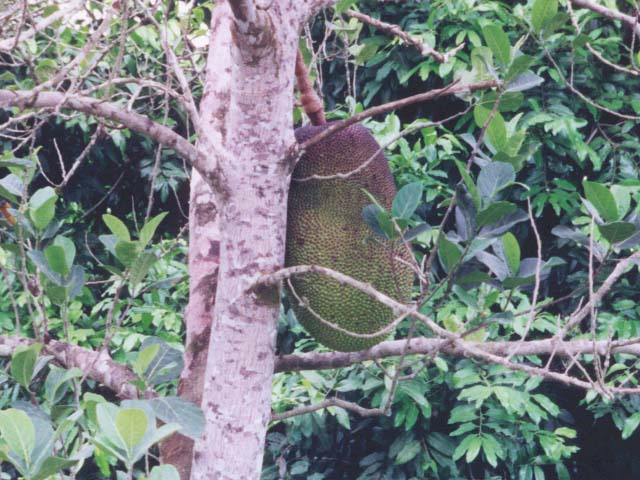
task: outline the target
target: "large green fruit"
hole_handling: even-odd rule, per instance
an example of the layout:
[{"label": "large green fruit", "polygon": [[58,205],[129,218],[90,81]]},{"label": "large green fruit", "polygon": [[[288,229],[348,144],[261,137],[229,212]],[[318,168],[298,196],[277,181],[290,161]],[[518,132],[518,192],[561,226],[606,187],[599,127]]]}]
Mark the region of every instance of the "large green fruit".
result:
[{"label": "large green fruit", "polygon": [[[369,191],[384,208],[390,208],[396,189],[387,161],[379,146],[369,131],[359,124],[354,124],[308,148],[294,170],[289,196],[286,256],[286,266],[318,265],[330,268],[372,285],[376,289],[402,302],[407,302],[410,298],[414,278],[412,270],[405,262],[410,259],[410,253],[404,245],[387,241],[374,234],[363,220],[362,209],[372,202],[362,190]],[[392,311],[359,291],[318,274],[310,274],[292,278],[294,293],[311,308],[302,307],[287,286],[288,295],[298,319],[308,332],[328,348],[341,351],[354,351],[368,348],[385,339],[388,335],[380,335],[370,338],[357,338],[335,329],[319,320],[318,316],[347,330],[358,333],[374,333],[391,323],[394,318]],[[299,181],[313,175],[329,176],[352,171],[367,161],[372,155],[376,156],[361,171],[342,179]],[[301,143],[325,129],[329,124],[318,126],[306,126],[295,131],[297,141]]]}]

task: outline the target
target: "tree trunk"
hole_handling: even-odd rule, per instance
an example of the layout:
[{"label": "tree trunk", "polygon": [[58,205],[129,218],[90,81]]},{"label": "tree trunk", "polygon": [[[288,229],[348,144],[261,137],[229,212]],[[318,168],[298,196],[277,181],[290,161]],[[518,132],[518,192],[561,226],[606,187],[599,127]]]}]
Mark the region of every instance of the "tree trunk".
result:
[{"label": "tree trunk", "polygon": [[[290,166],[287,162],[287,151],[294,143],[292,127],[293,82],[299,23],[303,19],[299,10],[309,8],[302,2],[275,0],[264,10],[252,10],[252,2],[218,3],[212,21],[212,48],[216,66],[208,68],[206,91],[201,113],[212,122],[204,122],[208,139],[228,152],[224,158],[217,159],[226,189],[220,199],[220,266],[205,378],[202,406],[206,419],[205,434],[196,444],[191,475],[193,480],[216,479],[258,479],[261,471],[265,436],[271,412],[271,394],[279,304],[279,289],[272,287],[253,292],[250,288],[260,275],[281,269],[284,258],[286,211]],[[205,101],[218,108],[214,121],[204,106]]]},{"label": "tree trunk", "polygon": [[[212,191],[195,169],[192,173],[189,212],[190,239],[189,244],[189,261],[190,283],[189,302],[184,317],[186,333],[186,345],[184,359],[184,368],[181,375],[178,393],[181,397],[194,403],[200,405],[202,401],[204,378],[218,276],[220,241],[219,218]],[[193,453],[193,441],[189,438],[176,433],[163,442],[161,450],[163,463],[169,463],[176,467],[182,480],[189,480]]]}]

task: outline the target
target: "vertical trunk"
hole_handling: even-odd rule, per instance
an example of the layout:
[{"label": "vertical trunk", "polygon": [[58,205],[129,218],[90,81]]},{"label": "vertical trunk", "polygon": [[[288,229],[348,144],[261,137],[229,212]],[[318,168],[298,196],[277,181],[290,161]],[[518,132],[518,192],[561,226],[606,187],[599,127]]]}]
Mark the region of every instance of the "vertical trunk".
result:
[{"label": "vertical trunk", "polygon": [[[218,276],[220,241],[219,218],[211,189],[194,169],[192,173],[189,214],[190,231],[189,254],[190,289],[188,306],[185,312],[186,346],[184,358],[185,365],[180,380],[178,394],[185,399],[199,405],[202,401],[202,395],[208,348]],[[193,440],[179,434],[174,434],[163,443],[161,450],[163,463],[168,463],[177,467],[181,480],[188,480],[190,476],[193,446]]]},{"label": "vertical trunk", "polygon": [[[193,480],[216,479],[244,480],[259,479],[266,431],[270,418],[272,376],[274,367],[279,295],[277,288],[256,292],[249,291],[257,276],[279,269],[283,265],[289,168],[285,163],[286,151],[294,142],[292,131],[293,77],[301,6],[291,0],[273,0],[266,10],[258,10],[257,22],[246,21],[241,25],[233,19],[228,3],[219,3],[214,14],[213,27],[219,37],[210,47],[218,50],[216,66],[208,70],[207,85],[210,94],[205,100],[229,107],[224,111],[220,110],[211,139],[229,153],[218,160],[227,190],[220,206],[220,267],[206,370],[202,405],[206,419],[205,434],[196,444],[191,475]],[[219,71],[229,73],[232,88],[217,88]],[[234,3],[235,15],[245,21],[242,0]]]},{"label": "vertical trunk", "polygon": [[[202,400],[209,342],[219,273],[220,236],[219,212],[212,189],[197,172],[193,169],[190,188],[189,223],[189,270],[190,282],[189,303],[184,316],[186,334],[185,363],[179,386],[179,396],[200,405]],[[207,62],[207,76],[203,97],[200,104],[200,114],[203,130],[207,132],[207,137],[199,139],[199,145],[206,151],[214,151],[209,145],[222,145],[229,102],[228,98],[231,81],[230,68],[218,68],[231,63],[230,53],[231,41],[229,31],[219,25],[226,14],[224,8],[216,8],[211,23],[210,47]],[[178,469],[181,480],[190,479],[194,441],[176,433],[162,444],[162,461],[173,465]],[[212,157],[212,161],[220,161]]]}]

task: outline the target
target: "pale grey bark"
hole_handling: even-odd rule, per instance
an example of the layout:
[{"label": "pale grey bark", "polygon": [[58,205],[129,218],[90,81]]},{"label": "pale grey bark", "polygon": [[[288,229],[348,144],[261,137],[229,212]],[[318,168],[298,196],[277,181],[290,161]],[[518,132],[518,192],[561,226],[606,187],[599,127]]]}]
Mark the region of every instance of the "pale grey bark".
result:
[{"label": "pale grey bark", "polygon": [[[279,292],[277,287],[269,286],[254,294],[246,295],[247,290],[262,273],[278,271],[283,265],[286,222],[286,209],[290,167],[286,162],[288,149],[294,144],[292,117],[294,68],[299,26],[306,4],[289,0],[275,0],[262,10],[251,1],[239,2],[218,4],[213,14],[211,48],[215,49],[206,78],[207,96],[218,108],[215,118],[203,119],[203,129],[211,137],[206,141],[219,142],[226,154],[215,159],[226,189],[218,196],[220,215],[220,266],[202,402],[206,423],[204,435],[196,444],[191,476],[192,480],[217,479],[258,479],[260,475],[266,431],[270,418],[272,377],[274,368]],[[201,118],[207,113],[201,108]]]},{"label": "pale grey bark", "polygon": [[591,0],[571,0],[574,6],[588,9],[602,16],[625,23],[628,27],[632,28],[636,35],[640,36],[640,24],[637,18],[619,11],[606,7]]},{"label": "pale grey bark", "polygon": [[[599,355],[616,354],[626,354],[640,357],[640,339],[630,340],[622,342],[611,342],[607,340],[601,340],[594,342],[590,340],[573,340],[561,342],[556,342],[552,339],[534,340],[528,340],[523,343],[515,341],[483,342],[462,342],[455,344],[448,340],[434,338],[418,337],[410,340],[408,348],[409,354],[422,355],[444,354],[458,357],[467,356],[467,350],[463,347],[466,343],[479,351],[500,356],[508,356],[517,346],[519,355],[525,356],[532,355],[548,355],[552,354],[560,358],[571,358],[581,355],[592,355],[596,351]],[[287,355],[277,359],[275,372],[330,369],[346,367],[357,363],[391,357],[400,356],[407,342],[403,339],[383,342],[370,349],[356,352],[313,352]]]},{"label": "pale grey bark", "polygon": [[59,109],[69,109],[117,122],[117,123],[137,132],[148,136],[168,148],[172,148],[195,168],[207,177],[215,176],[215,165],[211,165],[198,149],[186,139],[169,128],[152,121],[149,117],[124,109],[100,99],[73,94],[67,94],[60,92],[41,92],[37,93],[27,90],[0,90],[0,107],[15,106],[22,109],[40,108]]},{"label": "pale grey bark", "polygon": [[[113,360],[106,351],[99,352],[56,340],[50,340],[43,347],[41,354],[52,356],[54,362],[68,369],[75,367],[79,368],[90,378],[110,389],[121,399],[133,399],[138,398],[138,388],[131,383],[139,378],[127,367]],[[36,340],[18,336],[0,336],[0,357],[10,357],[17,348],[34,344]]]}]

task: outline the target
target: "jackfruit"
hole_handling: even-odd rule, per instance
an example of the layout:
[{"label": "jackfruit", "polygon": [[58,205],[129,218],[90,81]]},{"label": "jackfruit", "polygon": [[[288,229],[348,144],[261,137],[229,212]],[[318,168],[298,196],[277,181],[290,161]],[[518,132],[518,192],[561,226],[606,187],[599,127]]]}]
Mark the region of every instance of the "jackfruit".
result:
[{"label": "jackfruit", "polygon": [[[375,139],[366,128],[359,124],[354,124],[307,148],[293,171],[288,202],[288,218],[286,248],[286,266],[317,265],[327,267],[369,284],[381,292],[403,303],[410,300],[413,282],[413,272],[408,262],[412,253],[399,241],[392,242],[374,234],[363,220],[362,209],[372,203],[363,190],[368,191],[384,207],[389,209],[396,193],[396,187],[386,159]],[[292,278],[293,293],[286,285],[287,292],[298,321],[318,341],[331,349],[341,351],[355,351],[369,348],[387,338],[389,333],[368,338],[350,336],[322,322],[318,317],[357,334],[371,334],[379,331],[394,320],[392,311],[362,292],[319,274],[308,274]],[[328,128],[329,124],[302,127],[295,130],[296,140],[301,143]],[[373,160],[356,173],[344,178],[303,180],[314,175],[327,176],[351,172],[374,155]]]}]

